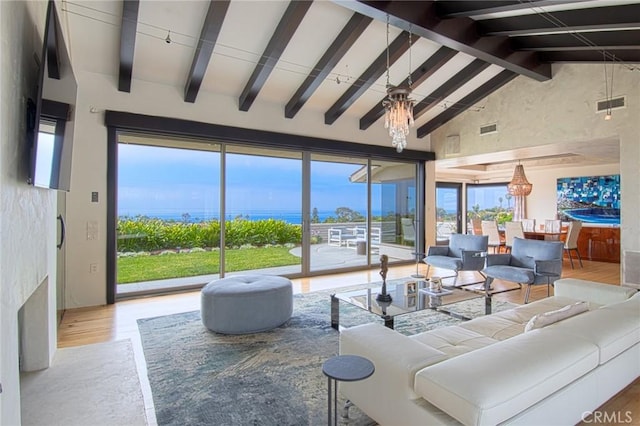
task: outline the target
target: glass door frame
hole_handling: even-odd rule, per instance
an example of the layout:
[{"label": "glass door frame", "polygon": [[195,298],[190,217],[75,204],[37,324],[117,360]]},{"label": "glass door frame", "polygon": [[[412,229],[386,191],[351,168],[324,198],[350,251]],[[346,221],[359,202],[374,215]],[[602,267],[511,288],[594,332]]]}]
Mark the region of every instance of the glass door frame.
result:
[{"label": "glass door frame", "polygon": [[465,212],[463,212],[463,184],[454,182],[436,182],[436,209],[438,208],[437,201],[437,190],[440,188],[448,189],[452,189],[456,190],[457,195],[456,216],[456,225],[458,233],[463,233],[466,231],[463,227],[463,222],[462,218],[466,216]]},{"label": "glass door frame", "polygon": [[[117,153],[118,137],[119,132],[130,132],[183,137],[191,139],[200,139],[204,144],[214,141],[223,145],[227,143],[261,147],[270,147],[278,149],[293,149],[308,153],[316,152],[365,158],[381,158],[415,164],[417,168],[416,179],[416,216],[424,218],[425,194],[425,161],[435,161],[435,153],[426,151],[419,151],[408,149],[398,153],[386,146],[371,145],[307,136],[240,128],[164,117],[149,116],[126,112],[105,111],[105,124],[107,128],[107,201],[106,212],[107,216],[106,235],[106,300],[109,305],[115,303],[117,283],[116,270],[117,242],[117,171],[118,157]],[[418,250],[424,250],[424,223],[420,221],[418,235],[419,241]],[[303,210],[304,216],[309,227],[310,212]],[[374,263],[369,261],[368,265],[358,269],[365,269]],[[334,271],[323,271],[323,275]]]}]

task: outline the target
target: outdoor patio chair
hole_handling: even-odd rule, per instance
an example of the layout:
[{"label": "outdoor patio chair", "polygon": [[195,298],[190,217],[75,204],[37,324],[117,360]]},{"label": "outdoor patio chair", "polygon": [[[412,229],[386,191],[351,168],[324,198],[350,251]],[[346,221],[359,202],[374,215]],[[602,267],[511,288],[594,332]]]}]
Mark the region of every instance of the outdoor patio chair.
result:
[{"label": "outdoor patio chair", "polygon": [[549,241],[515,238],[513,242],[511,253],[489,254],[486,258],[486,266],[482,271],[486,277],[485,289],[490,288],[492,281],[498,279],[517,283],[521,286],[527,284],[524,303],[528,303],[531,285],[547,284],[547,291],[549,295],[549,287],[553,282],[561,277],[562,269],[562,260],[564,243],[559,241]]},{"label": "outdoor patio chair", "polygon": [[349,247],[349,241],[355,241],[356,237],[355,233],[342,228],[329,228],[328,233],[328,245],[331,246],[341,247],[344,246]]},{"label": "outdoor patio chair", "polygon": [[[451,270],[455,272],[453,285],[456,286],[459,271],[476,271],[480,272],[484,266],[484,261],[488,246],[488,237],[455,233],[450,235],[448,246],[430,246],[427,251],[427,256],[422,260],[428,265],[427,272],[427,277],[431,266]],[[474,282],[462,285],[478,284]]]},{"label": "outdoor patio chair", "polygon": [[415,229],[413,219],[409,218],[401,218],[402,236],[403,243],[415,243]]}]

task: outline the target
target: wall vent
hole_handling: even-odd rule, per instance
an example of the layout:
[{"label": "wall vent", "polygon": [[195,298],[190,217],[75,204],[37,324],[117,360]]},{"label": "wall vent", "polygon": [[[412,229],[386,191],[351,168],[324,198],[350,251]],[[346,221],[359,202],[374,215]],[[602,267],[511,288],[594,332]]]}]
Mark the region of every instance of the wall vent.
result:
[{"label": "wall vent", "polygon": [[596,113],[602,112],[606,112],[608,108],[612,110],[616,109],[625,108],[626,104],[626,96],[622,96],[620,97],[614,98],[610,100],[603,100],[597,101],[596,108]]},{"label": "wall vent", "polygon": [[497,123],[495,123],[486,125],[480,127],[480,135],[485,135],[495,133],[497,133]]}]

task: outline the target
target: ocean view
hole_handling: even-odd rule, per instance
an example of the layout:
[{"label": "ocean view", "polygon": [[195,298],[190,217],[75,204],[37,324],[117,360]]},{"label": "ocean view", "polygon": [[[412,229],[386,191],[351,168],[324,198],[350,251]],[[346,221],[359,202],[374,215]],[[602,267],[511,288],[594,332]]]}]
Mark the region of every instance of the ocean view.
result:
[{"label": "ocean view", "polygon": [[[143,212],[119,212],[119,218],[128,217],[133,218],[141,216],[160,219],[166,221],[178,221],[192,223],[197,223],[221,218],[219,213],[205,212],[170,213],[165,212],[161,213]],[[249,211],[247,212],[234,212],[226,214],[226,220],[231,220],[237,217],[241,216],[245,219],[255,221],[268,219],[272,218],[277,220],[281,220],[291,224],[302,224],[302,215],[300,212],[284,211],[273,211],[269,212],[265,211]],[[320,223],[330,217],[336,217],[335,211],[318,211],[318,216]],[[380,216],[382,213],[373,211],[373,216]],[[365,216],[365,211],[359,211],[357,212]]]}]

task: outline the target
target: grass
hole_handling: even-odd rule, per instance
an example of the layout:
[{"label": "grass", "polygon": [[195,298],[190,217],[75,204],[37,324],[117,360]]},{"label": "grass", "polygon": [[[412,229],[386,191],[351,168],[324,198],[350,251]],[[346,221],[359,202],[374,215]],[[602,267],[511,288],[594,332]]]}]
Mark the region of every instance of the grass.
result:
[{"label": "grass", "polygon": [[[126,257],[119,258],[117,262],[117,284],[127,284],[137,282],[204,275],[220,273],[219,251],[207,252],[180,253],[165,255]],[[226,271],[230,272],[300,264],[302,259],[289,253],[289,248],[283,247],[270,247],[264,248],[228,249],[225,252]]]}]

